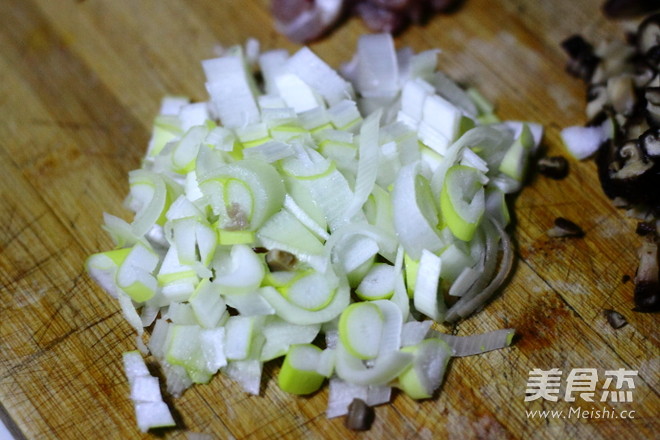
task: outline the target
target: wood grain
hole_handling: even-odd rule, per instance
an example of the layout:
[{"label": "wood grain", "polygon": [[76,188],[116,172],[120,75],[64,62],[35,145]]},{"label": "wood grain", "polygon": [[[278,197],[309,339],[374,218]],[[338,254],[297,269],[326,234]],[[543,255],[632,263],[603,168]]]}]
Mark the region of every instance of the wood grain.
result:
[{"label": "wood grain", "polygon": [[[127,171],[138,167],[160,99],[166,94],[183,94],[197,100],[206,99],[200,60],[214,56],[215,46],[241,43],[256,36],[265,48],[298,48],[273,30],[266,1],[210,0],[79,1],[9,0],[0,3],[0,110],[0,197],[0,414],[19,439],[152,438],[138,433],[125,379],[121,371],[121,352],[135,347],[133,332],[120,315],[117,304],[90,281],[82,269],[85,256],[112,246],[100,226],[103,211],[127,216],[121,205],[127,191]],[[217,376],[210,385],[193,387],[174,403],[182,429],[165,433],[166,438],[184,438],[187,431],[205,433],[221,439],[310,438],[429,439],[433,438],[644,439],[658,435],[658,316],[632,312],[632,283],[621,282],[624,275],[634,276],[638,243],[633,224],[601,194],[592,163],[571,162],[571,175],[561,183],[536,176],[515,200],[517,262],[514,275],[500,296],[481,313],[446,330],[462,335],[515,326],[521,336],[512,348],[453,361],[440,395],[421,403],[396,394],[392,404],[379,407],[373,429],[361,435],[346,430],[341,419],[326,420],[327,389],[305,399],[282,394],[272,379],[279,367],[276,361],[266,366],[261,396],[248,396],[229,380]],[[578,31],[595,40],[620,36],[627,23],[608,23],[597,10],[601,1],[468,0],[456,14],[435,17],[425,27],[410,29],[397,38],[397,45],[420,50],[441,47],[440,65],[456,80],[477,86],[496,103],[503,118],[538,121],[546,126],[545,148],[552,154],[563,153],[558,133],[563,126],[583,123],[583,86],[563,72],[565,60],[558,43]],[[568,402],[523,402],[529,370],[556,368],[566,371],[576,368],[639,370],[633,401],[617,407],[636,411],[635,419],[577,420],[526,418],[526,409],[569,410]],[[350,58],[364,26],[354,19],[311,47],[335,67]],[[544,233],[557,215],[573,219],[588,232],[583,240],[549,239]],[[630,324],[613,331],[601,313],[607,307],[623,312]]]}]

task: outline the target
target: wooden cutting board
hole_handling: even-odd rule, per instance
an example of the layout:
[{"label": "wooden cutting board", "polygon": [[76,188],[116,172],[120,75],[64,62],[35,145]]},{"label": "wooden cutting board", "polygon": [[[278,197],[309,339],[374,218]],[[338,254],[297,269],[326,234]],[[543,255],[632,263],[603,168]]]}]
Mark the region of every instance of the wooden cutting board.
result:
[{"label": "wooden cutting board", "polygon": [[[274,32],[266,1],[192,0],[110,0],[5,0],[0,5],[0,287],[0,416],[17,438],[40,439],[151,438],[138,432],[121,365],[121,352],[134,348],[134,333],[121,316],[118,305],[90,281],[82,266],[87,255],[112,247],[101,227],[103,211],[128,216],[121,204],[127,192],[127,172],[139,166],[161,98],[168,93],[206,100],[200,60],[213,57],[218,45],[234,45],[256,36],[264,49],[298,47]],[[261,396],[248,396],[228,379],[217,377],[208,386],[195,386],[173,403],[182,429],[165,433],[166,438],[185,438],[186,432],[206,433],[215,438],[348,438],[399,439],[536,438],[541,439],[658,438],[658,316],[631,312],[633,284],[623,279],[634,276],[639,239],[633,232],[635,223],[613,208],[599,189],[592,163],[571,161],[571,175],[562,182],[536,176],[514,201],[517,263],[509,284],[487,310],[446,330],[462,336],[513,326],[520,336],[512,348],[453,361],[440,394],[421,403],[396,393],[392,404],[376,407],[376,422],[367,434],[347,431],[341,418],[326,420],[327,388],[306,399],[283,394],[272,379],[279,369],[278,361],[266,365]],[[558,132],[564,126],[584,123],[584,90],[582,84],[564,73],[565,58],[558,43],[578,31],[597,41],[609,36],[619,38],[623,24],[607,22],[599,12],[600,0],[508,1],[468,0],[455,15],[434,17],[426,26],[409,30],[396,39],[398,47],[410,46],[417,51],[441,47],[440,66],[455,79],[476,86],[497,105],[502,118],[537,121],[546,126],[545,147],[550,154],[563,154]],[[604,386],[605,370],[636,370],[632,402],[608,404],[618,415],[625,410],[628,418],[559,418],[527,417],[527,410],[601,409],[601,402],[524,401],[530,369],[563,370],[562,391],[572,368],[593,368],[599,373],[598,390]],[[311,48],[334,66],[350,58],[365,27],[357,20],[351,20]],[[587,231],[584,239],[550,239],[544,234],[558,215],[573,219]],[[629,325],[613,331],[601,313],[607,308],[617,310],[628,319]]]}]

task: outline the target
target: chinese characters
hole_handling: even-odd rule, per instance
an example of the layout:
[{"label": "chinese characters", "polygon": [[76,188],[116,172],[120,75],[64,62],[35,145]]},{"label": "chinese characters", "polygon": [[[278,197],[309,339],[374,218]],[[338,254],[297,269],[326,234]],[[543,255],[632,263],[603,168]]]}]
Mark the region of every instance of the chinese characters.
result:
[{"label": "chinese characters", "polygon": [[556,368],[545,370],[535,368],[529,372],[525,400],[526,402],[541,399],[556,402],[560,397],[567,402],[575,402],[577,398],[589,402],[599,401],[604,402],[633,402],[632,390],[635,388],[634,379],[639,373],[634,370],[628,370],[621,368],[617,370],[604,370],[604,376],[605,380],[601,388],[598,388],[598,371],[594,368],[574,368],[566,376],[564,393],[561,392],[561,380],[564,372]]}]

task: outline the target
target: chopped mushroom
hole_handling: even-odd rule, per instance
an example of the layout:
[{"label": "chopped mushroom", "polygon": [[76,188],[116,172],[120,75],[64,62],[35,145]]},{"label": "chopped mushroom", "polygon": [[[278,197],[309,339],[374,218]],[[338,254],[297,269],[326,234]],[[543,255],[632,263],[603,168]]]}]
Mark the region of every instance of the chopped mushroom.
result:
[{"label": "chopped mushroom", "polygon": [[[660,187],[660,160],[656,163],[653,156],[648,155],[645,149],[645,134],[638,140],[631,140],[618,147],[611,139],[600,150],[596,160],[598,167],[601,184],[606,194],[611,198],[619,197],[631,204],[638,204],[654,206],[660,205],[660,192],[653,190]],[[650,136],[657,136],[657,129],[646,133]],[[649,144],[653,152],[655,148],[649,137]]]},{"label": "chopped mushroom", "polygon": [[562,156],[554,156],[550,157],[543,157],[538,160],[537,165],[538,172],[547,177],[558,180],[567,177],[569,170],[569,165],[567,159]]},{"label": "chopped mushroom", "polygon": [[656,229],[656,228],[655,224],[648,222],[638,222],[636,229],[636,233],[641,236],[646,236],[650,234],[654,234]]},{"label": "chopped mushroom", "polygon": [[636,103],[636,99],[634,86],[633,75],[627,74],[624,74],[607,79],[607,92],[610,98],[611,104],[615,111],[627,116],[632,113]]},{"label": "chopped mushroom", "polygon": [[643,134],[640,138],[640,144],[643,149],[646,156],[655,159],[660,158],[660,130],[656,129],[657,130],[649,130]]},{"label": "chopped mushroom", "polygon": [[627,321],[625,317],[616,311],[609,309],[604,310],[604,315],[612,328],[618,329],[626,325]]},{"label": "chopped mushroom", "polygon": [[660,287],[658,255],[658,246],[656,240],[647,236],[639,251],[640,261],[635,280],[635,288],[634,297],[636,308],[633,310],[643,312],[656,312],[660,310]]},{"label": "chopped mushroom", "polygon": [[567,71],[571,74],[586,81],[590,79],[600,59],[594,53],[592,45],[587,42],[584,38],[578,35],[574,35],[560,43],[570,58],[569,62],[567,66]]},{"label": "chopped mushroom", "polygon": [[639,138],[641,136],[650,128],[648,123],[645,109],[637,105],[634,110],[632,114],[628,117],[624,124],[622,128],[623,132],[626,133],[628,138],[631,139]]},{"label": "chopped mushroom", "polygon": [[635,52],[634,48],[618,40],[612,41],[602,41],[595,52],[600,61],[596,67],[590,80],[595,83],[602,82],[606,82],[609,78],[628,73],[634,73],[634,66],[632,62],[634,58]]},{"label": "chopped mushroom", "polygon": [[280,271],[289,271],[294,270],[297,260],[296,256],[289,252],[277,249],[272,249],[266,253],[265,260],[271,272]]},{"label": "chopped mushroom", "polygon": [[[646,18],[640,25],[637,32],[637,48],[642,55],[647,55],[652,49],[660,44],[660,14],[655,14]],[[656,3],[656,9],[657,7],[657,1]]]},{"label": "chopped mushroom", "polygon": [[[569,152],[579,158],[587,158],[594,150],[599,180],[603,190],[617,208],[626,208],[628,216],[640,219],[636,232],[646,239],[640,253],[640,261],[635,283],[635,311],[658,311],[660,300],[658,273],[657,241],[660,233],[660,12],[643,19],[636,33],[628,35],[627,41],[602,42],[595,48],[580,36],[572,36],[561,44],[569,57],[567,70],[587,83],[587,98],[586,113],[590,122],[581,131],[572,126],[562,130],[562,137]],[[658,0],[608,0],[603,7],[608,16],[622,16],[658,9]],[[555,226],[547,233],[552,236],[564,236],[563,228]],[[598,126],[602,129],[603,138],[598,140],[595,136]]]},{"label": "chopped mushroom", "polygon": [[635,67],[634,80],[636,88],[641,88],[649,85],[651,81],[655,78],[656,74],[656,69],[650,66],[646,60],[636,62]]},{"label": "chopped mushroom", "polygon": [[646,54],[646,61],[648,65],[652,68],[656,70],[660,70],[660,43],[650,49]]},{"label": "chopped mushroom", "polygon": [[603,114],[604,107],[609,103],[609,99],[606,86],[602,84],[594,84],[589,86],[587,93],[587,102],[586,112],[587,118],[591,120],[595,118],[600,114]]},{"label": "chopped mushroom", "polygon": [[657,126],[660,125],[660,87],[647,87],[645,90],[644,96],[647,102],[646,108],[647,116],[647,120],[649,124]]},{"label": "chopped mushroom", "polygon": [[571,221],[563,217],[559,217],[555,219],[554,226],[547,231],[547,235],[554,238],[561,237],[580,237],[584,236],[584,232],[580,226]]},{"label": "chopped mushroom", "polygon": [[349,406],[349,411],[346,417],[345,422],[347,428],[353,430],[362,431],[369,430],[374,420],[375,415],[373,408],[369,406],[361,399],[355,398]]},{"label": "chopped mushroom", "polygon": [[658,8],[657,0],[607,0],[603,5],[603,11],[605,15],[611,18],[626,18],[650,12]]},{"label": "chopped mushroom", "polygon": [[653,164],[647,161],[639,145],[636,141],[628,141],[618,150],[619,161],[610,163],[610,175],[613,179],[622,180],[626,180],[639,178],[641,176],[653,166]]}]

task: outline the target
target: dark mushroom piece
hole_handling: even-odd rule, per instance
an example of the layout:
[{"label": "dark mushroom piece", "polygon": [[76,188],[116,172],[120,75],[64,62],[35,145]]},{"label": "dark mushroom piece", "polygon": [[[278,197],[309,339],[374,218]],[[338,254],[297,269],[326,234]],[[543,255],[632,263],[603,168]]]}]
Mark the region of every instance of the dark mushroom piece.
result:
[{"label": "dark mushroom piece", "polygon": [[614,77],[625,74],[629,74],[634,75],[635,71],[635,66],[633,62],[637,53],[635,48],[618,40],[614,40],[599,47],[596,53],[600,61],[596,67],[591,78],[591,83],[596,83],[605,82]]},{"label": "dark mushroom piece", "polygon": [[[639,26],[637,32],[637,48],[641,54],[646,56],[649,52],[652,49],[656,46],[660,45],[660,13],[654,14],[646,18]],[[657,8],[657,1],[656,6]]]},{"label": "dark mushroom piece", "polygon": [[625,138],[632,139],[638,138],[650,128],[647,119],[646,104],[642,98],[634,108],[633,112],[626,120],[625,124],[621,127],[622,133],[625,133]]},{"label": "dark mushroom piece", "polygon": [[627,74],[622,74],[608,79],[607,84],[607,92],[611,105],[617,113],[628,116],[632,113],[636,103],[636,98],[634,82],[634,76]]},{"label": "dark mushroom piece", "polygon": [[594,54],[593,46],[589,43],[580,35],[573,35],[561,43],[562,47],[569,56],[569,61],[567,65],[567,71],[572,75],[588,82],[591,78],[596,67],[600,61],[599,57]]},{"label": "dark mushroom piece", "polygon": [[375,416],[373,408],[369,406],[361,399],[355,398],[349,406],[349,410],[345,420],[345,424],[348,429],[360,431],[369,430],[374,420]]},{"label": "dark mushroom piece", "polygon": [[599,180],[602,188],[607,197],[617,202],[615,206],[620,207],[629,205],[631,203],[626,199],[619,195],[615,184],[610,177],[609,169],[611,163],[615,160],[617,150],[615,142],[610,138],[603,143],[599,149],[595,158],[595,160],[597,167]]},{"label": "dark mushroom piece", "polygon": [[613,197],[612,202],[613,206],[620,209],[626,209],[630,208],[630,203],[626,200],[620,197]]},{"label": "dark mushroom piece", "polygon": [[606,309],[603,313],[611,327],[615,329],[621,328],[627,324],[626,318],[618,312],[610,309]]},{"label": "dark mushroom piece", "polygon": [[605,15],[611,18],[628,18],[653,11],[653,10],[658,8],[657,0],[607,0],[603,5],[603,11]]},{"label": "dark mushroom piece", "polygon": [[[635,296],[636,310],[648,312],[660,310],[660,291],[658,279],[658,254],[657,245],[660,234],[660,13],[655,13],[642,21],[635,33],[630,33],[626,42],[616,41],[606,44],[600,44],[595,49],[581,37],[575,35],[561,44],[570,57],[567,68],[573,75],[579,76],[587,82],[587,106],[588,126],[602,126],[608,121],[607,138],[601,145],[595,157],[599,180],[603,190],[617,208],[629,209],[628,215],[641,219],[636,232],[644,237],[646,241],[641,251],[639,269],[636,278]],[[603,7],[607,15],[629,14],[660,8],[658,0],[608,0]],[[552,236],[560,236],[566,232],[556,225],[547,233]],[[584,59],[592,60],[596,57],[596,66],[580,64]]]},{"label": "dark mushroom piece", "polygon": [[[618,127],[612,123],[613,119],[613,109],[608,104],[586,122],[585,126],[590,127],[597,127],[595,126],[605,127],[608,123],[608,129],[607,133],[611,134],[613,129]],[[603,85],[603,90],[607,90],[604,87]],[[605,96],[608,95],[604,92]]]},{"label": "dark mushroom piece", "polygon": [[609,105],[609,98],[606,85],[600,84],[591,84],[587,90],[587,100],[586,113],[588,120],[595,121],[603,117],[607,117],[607,113],[604,108]]},{"label": "dark mushroom piece", "polygon": [[272,249],[267,252],[265,258],[266,263],[269,268],[270,272],[283,271],[289,271],[294,270],[297,262],[297,259],[295,255],[286,251],[278,249]]},{"label": "dark mushroom piece", "polygon": [[616,179],[623,180],[636,178],[642,175],[654,165],[647,160],[637,141],[629,141],[622,145],[618,152],[620,160],[612,164],[610,168],[611,176]]},{"label": "dark mushroom piece", "polygon": [[652,68],[647,62],[646,59],[641,59],[637,58],[635,64],[634,79],[634,83],[636,88],[641,88],[645,87],[650,84],[652,80],[656,77],[656,69]]},{"label": "dark mushroom piece", "polygon": [[638,222],[636,229],[636,233],[641,236],[646,236],[650,234],[655,234],[656,230],[656,225],[650,222]]},{"label": "dark mushroom piece", "polygon": [[639,138],[641,146],[646,156],[655,160],[660,159],[660,128],[648,130],[642,134]]},{"label": "dark mushroom piece", "polygon": [[646,110],[647,114],[647,122],[652,126],[656,127],[660,127],[660,87],[646,87],[644,96],[647,102]]},{"label": "dark mushroom piece", "polygon": [[652,69],[656,71],[660,70],[660,44],[651,48],[645,55],[645,61]]},{"label": "dark mushroom piece", "polygon": [[652,238],[647,238],[642,245],[639,252],[640,258],[639,266],[635,278],[635,283],[634,300],[636,306],[634,310],[642,312],[655,312],[660,311],[660,285],[658,259],[658,246],[656,241]]},{"label": "dark mushroom piece", "polygon": [[569,165],[567,159],[562,156],[552,156],[550,157],[542,157],[537,162],[537,168],[538,172],[547,177],[558,180],[565,178],[568,174],[569,170]]},{"label": "dark mushroom piece", "polygon": [[654,207],[660,205],[660,193],[654,189],[660,188],[660,166],[653,158],[648,156],[640,145],[642,141],[631,140],[618,147],[610,138],[600,149],[596,159],[602,188],[608,197],[612,199],[619,197],[629,204],[639,204]]},{"label": "dark mushroom piece", "polygon": [[582,228],[572,221],[562,217],[559,217],[555,219],[553,227],[547,231],[547,235],[554,238],[561,237],[580,237],[584,236],[584,232]]}]

